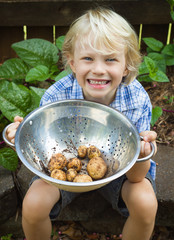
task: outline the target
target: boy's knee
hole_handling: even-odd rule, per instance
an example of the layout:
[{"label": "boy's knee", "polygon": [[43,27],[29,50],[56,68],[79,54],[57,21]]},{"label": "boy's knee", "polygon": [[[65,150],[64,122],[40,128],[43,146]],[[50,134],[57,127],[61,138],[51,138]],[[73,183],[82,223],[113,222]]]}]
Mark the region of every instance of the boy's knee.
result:
[{"label": "boy's knee", "polygon": [[127,181],[125,185],[122,194],[123,192],[123,199],[124,199],[129,211],[130,215],[130,216],[134,217],[140,221],[145,221],[146,223],[150,222],[154,220],[156,215],[158,205],[156,197],[153,189],[149,181],[145,179],[144,181],[136,184],[131,184],[131,183]]},{"label": "boy's knee", "polygon": [[157,200],[155,196],[155,194],[151,193],[145,193],[144,195],[143,193],[143,198],[139,199],[142,201],[141,204],[142,212],[146,212],[145,213],[147,212],[150,215],[156,214],[157,208]]},{"label": "boy's knee", "polygon": [[22,208],[22,214],[24,218],[33,223],[39,221],[41,219],[45,218],[48,213],[44,210],[43,205],[43,199],[42,199],[38,196],[34,195],[30,193],[26,195],[23,201]]},{"label": "boy's knee", "polygon": [[140,196],[138,196],[136,201],[135,208],[136,209],[134,213],[136,214],[135,216],[139,218],[140,221],[144,221],[145,224],[150,224],[154,221],[156,216],[157,210],[158,205],[157,200],[155,196],[155,194],[147,192],[142,193],[144,194],[140,194]]}]

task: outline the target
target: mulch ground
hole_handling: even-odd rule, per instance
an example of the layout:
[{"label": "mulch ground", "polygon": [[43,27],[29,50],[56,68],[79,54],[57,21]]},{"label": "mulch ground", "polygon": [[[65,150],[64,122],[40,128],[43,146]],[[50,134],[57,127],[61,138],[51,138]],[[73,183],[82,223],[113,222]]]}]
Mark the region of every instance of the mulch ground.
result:
[{"label": "mulch ground", "polygon": [[[53,232],[52,239],[50,240],[117,240],[122,239],[122,238],[121,234],[117,235],[108,233],[91,233],[86,231],[79,223],[72,222],[66,223],[60,223],[60,225],[54,225],[53,228]],[[172,228],[173,227],[156,226],[153,233],[151,240],[174,240],[174,227]]]},{"label": "mulch ground", "polygon": [[164,83],[159,83],[155,82],[149,83],[143,83],[144,86],[150,97],[153,107],[154,107],[158,106],[162,108],[163,112],[162,116],[157,121],[152,129],[157,132],[158,136],[157,139],[157,143],[161,144],[165,144],[173,147],[174,145],[174,67],[168,67],[167,73],[168,77],[170,80],[170,82]]},{"label": "mulch ground", "polygon": [[[91,232],[86,231],[79,223],[75,222],[60,222],[53,225],[52,235],[51,240],[119,240],[123,239],[121,234],[116,235],[116,234],[105,233]],[[174,227],[155,226],[155,228],[151,238],[151,240],[174,240]],[[0,239],[1,240],[27,240],[24,238],[14,238],[9,236],[5,236],[1,238]]]}]

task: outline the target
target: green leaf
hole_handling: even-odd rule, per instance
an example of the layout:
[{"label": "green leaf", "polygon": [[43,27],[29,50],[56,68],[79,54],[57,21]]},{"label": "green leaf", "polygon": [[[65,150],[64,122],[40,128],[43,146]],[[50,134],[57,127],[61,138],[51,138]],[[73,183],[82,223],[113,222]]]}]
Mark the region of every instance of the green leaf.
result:
[{"label": "green leaf", "polygon": [[12,234],[7,234],[6,236],[2,236],[1,239],[2,240],[12,240],[11,236],[12,238]]},{"label": "green leaf", "polygon": [[158,107],[153,108],[152,111],[151,125],[154,126],[154,125],[162,114],[163,113],[162,108],[157,106]]},{"label": "green leaf", "polygon": [[146,49],[147,54],[154,52],[155,51],[150,48],[148,46]]},{"label": "green leaf", "polygon": [[62,78],[68,75],[70,73],[66,70],[63,70],[63,71],[59,73],[55,79],[55,81],[58,81]]},{"label": "green leaf", "polygon": [[47,89],[43,89],[30,86],[31,92],[32,97],[35,103],[35,108],[39,107],[41,98],[42,97],[46,90]]},{"label": "green leaf", "polygon": [[167,54],[165,55],[173,56],[174,58],[174,44],[169,44],[165,46],[162,51],[162,54]]},{"label": "green leaf", "polygon": [[149,73],[149,71],[144,61],[140,64],[139,69],[139,75]]},{"label": "green leaf", "polygon": [[49,71],[48,67],[41,65],[39,65],[34,68],[30,69],[30,70],[26,76],[26,82],[38,81],[44,81],[50,77]]},{"label": "green leaf", "polygon": [[5,117],[10,121],[12,122],[15,116],[18,115],[22,117],[25,117],[33,108],[32,100],[30,92],[25,86],[19,85],[14,84],[16,83],[5,81],[6,80],[1,80],[0,83],[0,109]]},{"label": "green leaf", "polygon": [[5,127],[9,124],[9,121],[5,118],[3,114],[0,114],[0,132],[2,132]]},{"label": "green leaf", "polygon": [[12,48],[13,48],[20,58],[28,64],[34,67],[38,65],[46,65],[44,66],[50,67],[58,61],[58,50],[56,46],[50,42],[46,40],[42,39],[29,39],[27,40],[23,40],[23,41],[12,44]]},{"label": "green leaf", "polygon": [[156,65],[161,71],[166,72],[166,62],[164,56],[165,55],[161,55],[163,54],[152,52],[154,53],[149,53],[148,56],[150,58],[156,63]]},{"label": "green leaf", "polygon": [[65,39],[65,36],[61,36],[57,38],[56,41],[56,45],[58,49],[62,51],[62,47]]},{"label": "green leaf", "polygon": [[160,82],[169,82],[169,80],[166,74],[163,72],[159,70],[156,72],[151,74],[150,72],[149,76],[153,81]]},{"label": "green leaf", "polygon": [[153,80],[148,76],[150,75],[146,75],[142,76],[138,76],[138,81],[143,82],[152,82]]},{"label": "green leaf", "polygon": [[143,38],[143,40],[147,46],[153,50],[154,51],[160,52],[162,50],[163,46],[164,46],[162,42],[155,39],[155,38],[150,37],[148,38]]},{"label": "green leaf", "polygon": [[174,64],[174,57],[168,55],[164,55],[164,56],[166,63],[167,66],[173,66]]},{"label": "green leaf", "polygon": [[0,150],[0,165],[1,165],[5,168],[11,171],[15,171],[18,165],[18,158],[16,152],[10,148],[3,148],[1,149]]},{"label": "green leaf", "polygon": [[174,0],[166,0],[169,4],[172,8],[174,5]]},{"label": "green leaf", "polygon": [[171,11],[170,14],[173,21],[174,21],[174,11]]},{"label": "green leaf", "polygon": [[155,61],[154,61],[150,58],[146,56],[144,58],[145,65],[146,65],[149,72],[150,73],[152,74],[156,72],[157,71],[157,67],[156,66]]},{"label": "green leaf", "polygon": [[25,77],[30,68],[29,67],[23,60],[17,58],[13,58],[4,62],[0,67],[0,78],[13,79],[25,79]]},{"label": "green leaf", "polygon": [[58,65],[53,65],[50,69],[51,74],[53,74],[57,72],[58,74],[60,71],[57,66]]},{"label": "green leaf", "polygon": [[31,86],[30,87],[31,91],[34,92],[40,99],[42,97],[46,90],[47,89],[38,88]]}]

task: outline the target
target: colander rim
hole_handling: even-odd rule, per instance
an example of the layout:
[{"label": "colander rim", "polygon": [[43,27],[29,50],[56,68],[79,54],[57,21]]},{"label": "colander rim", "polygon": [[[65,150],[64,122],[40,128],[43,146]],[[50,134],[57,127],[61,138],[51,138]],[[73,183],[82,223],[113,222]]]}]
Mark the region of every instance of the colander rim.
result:
[{"label": "colander rim", "polygon": [[[140,150],[140,137],[136,128],[132,121],[120,111],[110,106],[100,103],[89,101],[82,99],[65,99],[67,100],[62,100],[54,102],[51,102],[37,108],[28,114],[21,123],[18,128],[15,137],[15,148],[18,156],[24,165],[32,172],[36,175],[45,180],[59,185],[71,187],[84,187],[95,186],[110,182],[126,173],[135,163],[138,158]],[[32,166],[24,157],[19,145],[20,134],[21,130],[26,122],[37,112],[41,112],[43,110],[55,105],[63,103],[79,103],[88,104],[92,104],[96,106],[102,106],[102,108],[111,109],[111,111],[115,111],[121,115],[131,126],[134,132],[137,142],[137,149],[136,153],[134,157],[128,165],[122,169],[111,176],[98,180],[97,180],[90,182],[85,182],[81,183],[75,182],[64,181],[53,178],[41,172]]]}]

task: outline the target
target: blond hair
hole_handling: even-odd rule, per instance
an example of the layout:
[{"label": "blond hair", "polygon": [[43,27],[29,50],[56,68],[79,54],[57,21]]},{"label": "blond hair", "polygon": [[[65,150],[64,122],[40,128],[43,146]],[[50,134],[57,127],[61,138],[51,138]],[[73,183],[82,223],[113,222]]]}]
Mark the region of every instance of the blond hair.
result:
[{"label": "blond hair", "polygon": [[138,41],[137,36],[135,32],[129,23],[122,17],[120,15],[109,9],[99,7],[89,10],[83,15],[73,22],[69,30],[66,35],[62,51],[63,61],[66,68],[69,65],[68,60],[68,56],[74,54],[75,46],[77,39],[83,47],[86,43],[90,45],[94,50],[103,54],[113,53],[119,51],[119,49],[124,47],[125,51],[126,67],[128,71],[128,75],[124,78],[124,82],[127,84],[134,80],[137,75],[140,62],[141,62],[141,58],[138,45]]}]

